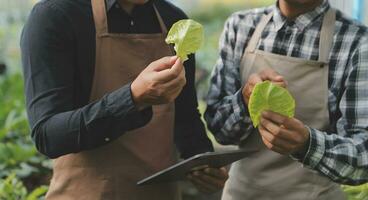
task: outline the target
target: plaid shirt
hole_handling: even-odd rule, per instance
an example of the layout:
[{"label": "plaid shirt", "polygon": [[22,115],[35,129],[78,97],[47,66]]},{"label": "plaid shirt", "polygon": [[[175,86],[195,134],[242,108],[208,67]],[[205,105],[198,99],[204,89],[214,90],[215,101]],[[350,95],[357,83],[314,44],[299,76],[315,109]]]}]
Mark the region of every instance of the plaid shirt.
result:
[{"label": "plaid shirt", "polygon": [[[355,185],[368,181],[368,32],[366,27],[346,17],[338,10],[333,46],[329,58],[330,65],[329,72],[329,95],[330,133],[310,128],[310,142],[309,149],[306,155],[298,160],[308,167],[316,170],[329,177],[336,182]],[[329,2],[325,0],[322,4],[312,11],[298,17],[293,21],[287,21],[281,14],[277,4],[271,7],[238,12],[234,14],[227,20],[220,44],[220,55],[212,75],[210,90],[208,96],[208,106],[205,114],[205,118],[211,131],[221,144],[237,144],[248,136],[254,129],[251,122],[247,108],[243,101],[241,90],[242,86],[239,70],[242,55],[257,25],[263,15],[275,11],[272,20],[266,27],[257,48],[272,53],[313,60],[318,60],[319,48],[320,30],[324,14],[330,7]]]}]

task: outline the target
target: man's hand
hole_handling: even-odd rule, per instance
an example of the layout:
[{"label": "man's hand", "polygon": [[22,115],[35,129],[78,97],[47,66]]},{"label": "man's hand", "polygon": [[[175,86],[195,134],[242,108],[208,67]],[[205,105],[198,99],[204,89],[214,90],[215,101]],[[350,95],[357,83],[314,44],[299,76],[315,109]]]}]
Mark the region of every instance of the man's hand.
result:
[{"label": "man's hand", "polygon": [[152,62],[146,69],[142,71],[136,79],[131,83],[131,88],[133,99],[137,107],[140,108],[146,106],[157,105],[169,103],[174,101],[180,93],[182,89],[186,83],[185,70],[182,62],[178,57],[174,56],[175,57],[165,57],[159,60]]},{"label": "man's hand", "polygon": [[217,169],[215,168],[206,168],[204,169],[195,171],[188,175],[188,179],[194,184],[199,191],[206,193],[213,193],[218,191],[222,189],[224,186],[228,178],[228,173],[226,169],[224,168]]},{"label": "man's hand", "polygon": [[299,154],[304,156],[308,148],[310,135],[309,131],[302,122],[294,118],[289,118],[270,111],[262,112],[262,116],[260,122],[259,131],[262,137],[263,142],[269,149],[284,155],[295,154]]},{"label": "man's hand", "polygon": [[242,91],[243,97],[246,104],[248,105],[249,99],[254,88],[257,83],[260,83],[267,80],[273,82],[273,83],[282,86],[280,87],[285,87],[288,85],[287,84],[286,80],[274,70],[267,68],[269,69],[262,70],[261,72],[253,74],[250,76],[245,86]]}]

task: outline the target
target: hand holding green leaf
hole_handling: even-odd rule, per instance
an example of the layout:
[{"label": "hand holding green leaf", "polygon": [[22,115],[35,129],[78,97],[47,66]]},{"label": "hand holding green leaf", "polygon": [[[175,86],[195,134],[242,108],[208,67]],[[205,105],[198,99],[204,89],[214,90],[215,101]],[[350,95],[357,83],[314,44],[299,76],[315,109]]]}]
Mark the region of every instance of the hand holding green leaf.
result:
[{"label": "hand holding green leaf", "polygon": [[288,91],[288,90],[282,87],[278,86],[274,84],[269,81],[265,81],[257,84],[254,89],[250,97],[248,107],[249,111],[254,127],[258,126],[260,122],[260,118],[263,111],[272,111],[291,118],[294,116],[295,108],[295,100]]},{"label": "hand holding green leaf", "polygon": [[188,55],[196,52],[202,45],[204,39],[204,35],[203,26],[197,22],[193,20],[187,19],[189,20],[181,20],[175,23],[170,30],[166,39],[166,43],[171,44],[175,44],[175,50],[177,54],[181,59],[182,61],[186,61],[188,59]]}]

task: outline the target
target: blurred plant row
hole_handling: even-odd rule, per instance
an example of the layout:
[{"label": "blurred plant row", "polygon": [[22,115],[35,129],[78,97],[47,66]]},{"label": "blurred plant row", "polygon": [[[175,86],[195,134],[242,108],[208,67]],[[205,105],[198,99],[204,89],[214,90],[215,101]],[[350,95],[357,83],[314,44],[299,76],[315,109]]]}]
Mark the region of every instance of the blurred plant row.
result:
[{"label": "blurred plant row", "polygon": [[1,102],[0,115],[0,176],[0,200],[18,200],[28,199],[26,200],[36,199],[45,193],[47,189],[46,185],[48,181],[51,171],[51,161],[47,159],[36,151],[30,137],[28,124],[25,111],[23,92],[23,83],[21,73],[7,73],[7,74],[0,76],[0,98]]},{"label": "blurred plant row", "polygon": [[[30,129],[27,120],[25,108],[25,101],[23,93],[23,79],[21,73],[21,67],[19,47],[19,41],[21,30],[30,7],[23,4],[22,9],[12,12],[8,9],[2,8],[0,4],[0,103],[0,200],[33,200],[42,199],[47,190],[47,186],[51,176],[51,161],[36,151],[30,137]],[[197,82],[198,96],[202,99],[206,96],[209,81],[208,80],[209,76],[216,61],[217,56],[218,40],[222,30],[225,19],[235,10],[241,8],[228,6],[214,6],[211,10],[201,11],[195,11],[189,14],[205,26],[206,36],[205,44],[201,51],[197,54],[197,62],[198,66],[197,75]],[[357,187],[344,187],[351,200],[368,200],[368,185],[364,185]],[[202,100],[202,107],[201,111],[205,107]],[[3,65],[7,66],[5,72]],[[27,0],[20,0],[24,3]]]},{"label": "blurred plant row", "polygon": [[22,27],[25,21],[31,5],[30,1],[20,0],[19,6],[15,7],[14,1],[2,1],[0,4],[0,99],[1,104],[0,109],[0,200],[33,200],[42,199],[47,190],[47,186],[51,172],[51,161],[47,159],[36,151],[30,137],[30,132],[25,109],[25,104],[23,90],[23,79],[21,73],[21,65],[19,47],[19,40]]}]

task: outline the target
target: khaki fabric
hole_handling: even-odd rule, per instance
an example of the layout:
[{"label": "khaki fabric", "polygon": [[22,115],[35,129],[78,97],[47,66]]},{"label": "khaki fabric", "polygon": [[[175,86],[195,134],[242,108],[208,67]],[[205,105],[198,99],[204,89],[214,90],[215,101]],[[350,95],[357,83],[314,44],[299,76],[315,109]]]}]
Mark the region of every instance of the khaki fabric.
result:
[{"label": "khaki fabric", "polygon": [[[341,190],[339,186],[317,172],[303,167],[301,163],[293,160],[289,156],[284,156],[269,150],[264,146],[257,129],[241,142],[240,148],[251,150],[258,150],[258,152],[232,165],[229,180],[226,184],[223,195],[223,200],[326,200],[345,200],[346,198]],[[240,70],[243,84],[247,81],[249,76],[262,70],[268,68],[272,68],[284,77],[288,82],[288,89],[296,100],[296,118],[302,121],[310,127],[322,130],[327,130],[329,126],[328,97],[328,59],[333,40],[336,16],[335,10],[331,9],[325,14],[321,31],[320,51],[319,61],[314,61],[268,53],[256,49],[264,29],[272,17],[272,13],[263,17],[260,23],[257,27],[246,49],[242,59]]]}]

